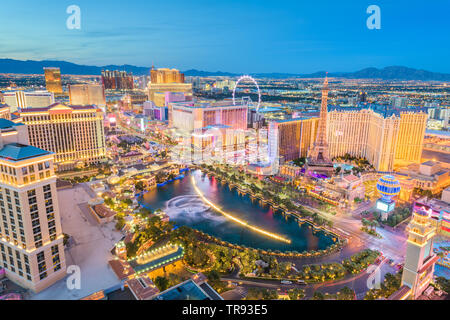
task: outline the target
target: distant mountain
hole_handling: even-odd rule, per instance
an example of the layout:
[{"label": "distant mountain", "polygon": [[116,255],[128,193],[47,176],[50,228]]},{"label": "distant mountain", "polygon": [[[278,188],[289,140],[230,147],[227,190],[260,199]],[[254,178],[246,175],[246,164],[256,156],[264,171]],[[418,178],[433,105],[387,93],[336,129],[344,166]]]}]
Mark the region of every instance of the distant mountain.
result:
[{"label": "distant mountain", "polygon": [[102,69],[117,70],[121,70],[131,72],[136,75],[149,74],[150,68],[127,65],[118,66],[116,65],[110,65],[101,67],[95,66],[80,65],[64,61],[34,61],[30,60],[24,61],[9,59],[0,59],[0,73],[30,74],[43,74],[43,67],[59,67],[62,74],[81,75],[100,75]]},{"label": "distant mountain", "polygon": [[[354,72],[332,72],[328,73],[328,76],[333,77],[337,77],[351,79],[371,79],[394,80],[418,80],[429,81],[433,80],[438,81],[450,81],[450,74],[439,73],[399,66],[390,66],[380,69],[378,69],[373,67],[367,68]],[[325,77],[326,71],[321,71],[310,74],[280,74],[276,73],[272,74],[256,74],[253,76],[259,77],[282,78],[321,78]]]},{"label": "distant mountain", "polygon": [[[93,66],[81,65],[63,61],[35,61],[29,60],[25,61],[10,59],[0,59],[0,73],[31,74],[43,74],[43,67],[59,67],[62,74],[79,75],[100,75],[102,69],[117,70],[121,70],[131,72],[135,75],[149,75],[150,67],[140,67],[129,65],[121,65]],[[372,67],[363,69],[355,72],[339,72],[329,73],[329,77],[337,77],[353,79],[371,79],[394,80],[421,80],[428,81],[432,80],[441,81],[450,81],[450,74],[439,73],[399,66],[390,66],[380,69]],[[323,78],[325,75],[325,71],[321,71],[309,74],[274,73],[253,73],[252,76],[259,78]],[[212,72],[191,69],[183,72],[187,76],[199,76],[203,77],[214,76],[222,76],[233,77],[241,75],[240,74],[218,71]]]},{"label": "distant mountain", "polygon": [[184,71],[185,76],[199,76],[203,77],[214,76],[222,76],[231,77],[240,76],[240,74],[236,74],[232,73],[218,71],[214,72],[201,71],[194,69],[189,69],[191,70]]},{"label": "distant mountain", "polygon": [[366,68],[356,72],[350,73],[345,73],[341,75],[342,77],[359,79],[362,78],[378,79],[391,80],[431,80],[446,81],[450,80],[450,74],[439,73],[416,69],[400,66],[390,66],[382,69],[373,68]]}]

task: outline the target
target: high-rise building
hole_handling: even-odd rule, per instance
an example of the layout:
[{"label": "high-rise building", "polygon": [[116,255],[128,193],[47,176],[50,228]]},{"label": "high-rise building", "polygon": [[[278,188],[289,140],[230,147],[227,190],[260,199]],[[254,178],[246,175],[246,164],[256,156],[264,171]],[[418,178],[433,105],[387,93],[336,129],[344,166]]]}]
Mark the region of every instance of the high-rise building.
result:
[{"label": "high-rise building", "polygon": [[151,76],[151,83],[154,84],[180,83],[184,83],[185,81],[184,74],[180,72],[180,71],[176,69],[163,68],[155,69],[153,65],[152,68],[150,72]]},{"label": "high-rise building", "polygon": [[316,137],[319,118],[296,118],[296,119],[273,121],[269,121],[268,132],[269,158],[271,162],[278,161],[282,163],[307,156],[308,151],[312,146]]},{"label": "high-rise building", "polygon": [[398,138],[395,153],[395,158],[397,161],[420,162],[422,155],[427,119],[427,113],[423,112],[401,112],[400,116]]},{"label": "high-rise building", "polygon": [[68,106],[60,104],[54,104],[45,108],[23,109],[20,114],[23,121],[28,127],[28,131],[30,144],[36,147],[51,151],[55,153],[55,161],[59,170],[71,169],[78,165],[90,165],[98,163],[104,160],[106,155],[104,130],[103,125],[103,112],[98,108],[91,106]]},{"label": "high-rise building", "polygon": [[169,103],[169,127],[174,128],[177,133],[179,133],[180,142],[175,149],[180,161],[197,163],[214,159],[218,161],[224,161],[228,163],[241,163],[245,162],[247,118],[248,107],[245,105],[233,105],[232,102],[224,101],[225,102],[207,103],[185,102]]},{"label": "high-rise building", "polygon": [[66,276],[66,269],[63,240],[63,235],[61,227],[53,162],[54,153],[28,145],[28,138],[27,127],[22,124],[17,124],[5,119],[0,119],[0,221],[0,266],[6,270],[6,276],[24,288],[37,292],[42,290]]},{"label": "high-rise building", "polygon": [[47,91],[52,92],[50,93],[60,94],[63,92],[62,88],[62,84],[60,68],[44,68],[45,79],[46,83],[46,87]]},{"label": "high-rise building", "polygon": [[429,285],[433,278],[435,264],[439,257],[433,252],[433,239],[435,235],[435,228],[432,224],[430,218],[432,210],[429,206],[421,204],[420,206],[414,206],[413,215],[412,219],[407,228],[409,234],[407,242],[406,254],[402,277],[401,285],[410,288],[409,298],[415,299],[420,296]]},{"label": "high-rise building", "polygon": [[154,102],[158,106],[162,106],[155,100],[159,99],[155,96],[158,94],[165,94],[166,92],[179,93],[184,93],[187,95],[192,95],[192,83],[185,83],[184,75],[175,69],[168,69],[166,68],[156,69],[152,66],[151,73],[151,81],[148,85],[148,92],[149,100]]},{"label": "high-rise building", "polygon": [[87,105],[106,106],[106,101],[104,89],[101,84],[76,84],[74,85],[69,85],[69,91],[70,105]]},{"label": "high-rise building", "polygon": [[17,111],[18,109],[47,107],[55,102],[54,95],[52,92],[46,91],[10,91],[4,93],[4,97],[5,103],[9,105],[11,109],[10,111],[13,112]]},{"label": "high-rise building", "polygon": [[204,128],[213,125],[225,125],[235,130],[239,129],[244,130],[247,128],[247,111],[248,107],[244,105],[233,105],[232,102],[224,101],[223,102],[207,103],[187,102],[178,102],[169,104],[169,124],[170,126],[181,130],[192,131]]},{"label": "high-rise building", "polygon": [[347,153],[355,157],[364,157],[379,171],[392,171],[396,163],[420,162],[425,131],[427,114],[420,111],[399,111],[387,116],[369,109],[359,109],[347,110],[337,107],[332,107],[328,114],[329,118],[328,125],[328,141],[330,157],[342,156]]},{"label": "high-rise building", "polygon": [[330,157],[328,148],[327,127],[327,121],[328,107],[327,103],[328,99],[328,80],[326,76],[324,83],[322,91],[322,98],[319,121],[318,125],[317,134],[316,138],[312,147],[308,152],[306,172],[315,172],[329,176],[333,173],[334,169],[333,164]]},{"label": "high-rise building", "polygon": [[399,118],[394,116],[386,119],[381,115],[371,110],[365,110],[348,111],[336,109],[329,112],[329,127],[328,136],[330,155],[331,157],[342,156],[346,154],[356,157],[361,157],[366,158],[378,171],[390,171],[393,169],[395,156],[395,148],[398,134]]},{"label": "high-rise building", "polygon": [[164,92],[156,92],[154,93],[152,102],[157,106],[160,107],[167,107],[169,103],[175,102],[192,101],[193,97],[191,93],[177,92],[173,92],[168,91]]},{"label": "high-rise building", "polygon": [[[395,112],[387,114],[380,113],[371,109],[355,108],[344,108],[332,106],[328,108],[327,121],[327,137],[329,157],[333,158],[347,154],[352,156],[365,158],[379,171],[393,172],[394,166],[420,162],[427,118],[427,114],[419,110],[412,111],[408,110],[403,111],[399,110]],[[299,157],[305,157],[305,147],[310,149],[311,136],[317,135],[317,117],[307,117],[275,122],[269,123],[269,142],[271,159],[278,155],[288,161],[293,159],[298,153],[298,146],[300,141],[301,146]],[[290,138],[279,141],[286,141],[284,146],[277,140],[284,136]],[[312,126],[307,124],[313,122]]]},{"label": "high-rise building", "polygon": [[134,88],[134,84],[133,77],[132,73],[128,73],[125,71],[116,71],[102,70],[101,75],[103,85],[105,89],[122,90],[130,90]]}]

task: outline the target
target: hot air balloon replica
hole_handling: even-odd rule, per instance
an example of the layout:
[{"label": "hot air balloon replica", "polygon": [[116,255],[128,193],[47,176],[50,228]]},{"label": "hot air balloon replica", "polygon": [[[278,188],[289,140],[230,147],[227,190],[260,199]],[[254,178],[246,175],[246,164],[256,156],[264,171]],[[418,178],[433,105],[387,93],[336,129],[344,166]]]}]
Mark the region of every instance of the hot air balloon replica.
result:
[{"label": "hot air balloon replica", "polygon": [[376,208],[382,212],[382,216],[383,220],[387,219],[388,214],[394,210],[395,206],[395,201],[392,199],[400,193],[401,187],[399,182],[394,176],[390,175],[385,175],[378,180],[376,188],[382,197],[376,202]]}]

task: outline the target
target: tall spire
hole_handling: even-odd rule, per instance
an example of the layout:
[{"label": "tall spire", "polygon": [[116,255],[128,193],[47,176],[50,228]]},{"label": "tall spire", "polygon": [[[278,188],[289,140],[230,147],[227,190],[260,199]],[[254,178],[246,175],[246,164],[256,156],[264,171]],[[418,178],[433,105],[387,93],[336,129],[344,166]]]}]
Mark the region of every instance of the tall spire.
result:
[{"label": "tall spire", "polygon": [[326,72],[326,75],[323,86],[323,90],[326,90],[324,89],[328,90],[328,77],[327,79],[328,72]]},{"label": "tall spire", "polygon": [[312,147],[308,153],[308,172],[315,171],[323,173],[329,176],[334,172],[333,164],[330,159],[329,154],[327,139],[327,118],[328,108],[327,104],[328,98],[328,82],[327,73],[323,84],[321,104],[316,139]]}]

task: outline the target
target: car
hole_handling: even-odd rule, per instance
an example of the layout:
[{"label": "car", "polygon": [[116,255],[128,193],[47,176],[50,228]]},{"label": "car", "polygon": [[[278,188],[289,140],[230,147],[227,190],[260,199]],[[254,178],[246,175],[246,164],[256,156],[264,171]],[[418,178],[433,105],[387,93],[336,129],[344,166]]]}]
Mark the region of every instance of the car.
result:
[{"label": "car", "polygon": [[306,282],[303,280],[297,280],[296,283],[302,285],[306,285]]},{"label": "car", "polygon": [[283,280],[282,279],[281,284],[292,284],[292,282],[287,280]]}]

